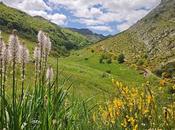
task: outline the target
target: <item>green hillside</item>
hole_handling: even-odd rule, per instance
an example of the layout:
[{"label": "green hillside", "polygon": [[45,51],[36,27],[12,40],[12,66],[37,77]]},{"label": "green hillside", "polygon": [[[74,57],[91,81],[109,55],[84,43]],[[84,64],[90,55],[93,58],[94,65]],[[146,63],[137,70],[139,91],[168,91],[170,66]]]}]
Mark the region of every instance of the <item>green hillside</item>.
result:
[{"label": "green hillside", "polygon": [[127,61],[133,64],[138,64],[143,63],[144,67],[145,67],[153,71],[156,69],[161,67],[161,65],[165,65],[168,61],[168,63],[174,60],[175,56],[175,48],[174,50],[175,44],[175,12],[175,1],[173,0],[163,0],[160,5],[153,10],[145,17],[139,21],[133,26],[127,30],[113,37],[112,37],[100,42],[92,47],[98,50],[107,50],[114,53],[114,54],[118,55],[123,52],[125,56]]},{"label": "green hillside", "polygon": [[7,6],[2,3],[0,3],[0,30],[9,33],[13,30],[11,29],[17,29],[19,34],[22,37],[24,37],[33,41],[37,42],[36,37],[39,30],[42,30],[48,33],[52,41],[55,52],[59,54],[66,55],[68,51],[72,49],[76,49],[84,46],[90,43],[89,42],[87,39],[87,38],[80,34],[67,29],[64,29],[48,21],[43,18],[39,17],[34,17],[30,16],[27,14],[18,10],[11,8]]},{"label": "green hillside", "polygon": [[[146,78],[144,78],[142,74],[139,74],[139,73],[135,67],[129,67],[128,65],[124,64],[119,64],[116,60],[112,60],[112,63],[101,63],[99,62],[102,54],[104,54],[100,52],[91,50],[91,47],[87,47],[89,48],[85,48],[78,51],[72,51],[69,57],[61,57],[58,59],[59,75],[59,86],[64,85],[65,88],[71,86],[71,94],[74,94],[75,98],[82,99],[86,99],[92,97],[93,97],[93,102],[95,103],[106,100],[104,99],[106,98],[107,99],[112,96],[115,92],[115,90],[111,82],[112,77],[113,78],[124,83],[128,85],[138,86],[143,83],[144,83],[148,80],[154,84],[158,84],[158,79],[153,75],[150,76]],[[27,66],[26,79],[27,79],[25,83],[26,85],[26,89],[32,90],[33,88],[29,87],[29,85],[34,85],[34,79],[33,81],[34,76],[34,72],[30,71],[34,69],[33,56],[34,47],[36,46],[36,43],[31,41],[28,39],[19,36],[19,40],[25,42],[28,49],[29,49],[30,55],[30,61],[28,65]],[[56,71],[57,65],[57,59],[56,57],[52,55],[49,59],[49,63]],[[6,43],[8,42],[9,34],[7,33],[2,32],[2,36],[4,40]],[[12,89],[9,87],[6,88],[10,91]]]},{"label": "green hillside", "polygon": [[[126,65],[121,65],[114,61],[110,64],[106,63],[104,64],[98,63],[101,56],[101,52],[94,52],[89,48],[85,48],[81,50],[77,51],[72,51],[69,57],[64,57],[59,58],[60,86],[66,78],[70,77],[68,81],[65,86],[67,87],[72,84],[71,92],[75,93],[75,97],[82,98],[82,99],[91,97],[95,96],[94,100],[104,100],[104,96],[110,97],[114,91],[111,81],[112,78],[115,78],[128,84],[138,85],[147,81],[133,68],[131,68]],[[30,72],[34,66],[33,62],[32,64],[33,57],[32,57],[34,49],[37,43],[36,38],[37,30],[41,29],[49,33],[50,36],[54,45],[52,52],[53,54],[56,47],[60,52],[60,46],[62,52],[67,47],[67,50],[71,49],[73,44],[68,41],[76,42],[76,47],[80,48],[88,44],[87,43],[83,36],[79,34],[68,29],[64,29],[57,26],[40,17],[32,17],[22,12],[15,9],[10,8],[2,4],[0,4],[2,12],[1,14],[0,12],[1,22],[0,26],[2,31],[2,36],[5,42],[8,43],[9,34],[11,31],[12,27],[18,28],[19,40],[25,42],[30,51],[31,56],[30,57],[30,62],[28,65],[29,70],[26,75],[27,79],[26,86],[32,80],[34,73]],[[52,55],[50,58],[49,63],[56,68],[56,56]],[[58,35],[51,31],[52,28]],[[131,76],[135,75],[136,77]]]},{"label": "green hillside", "polygon": [[86,37],[87,37],[87,39],[93,43],[95,43],[106,38],[107,38],[107,36],[103,36],[105,35],[95,33],[88,29],[85,29],[81,28],[83,29],[69,28],[70,29],[73,31],[77,32],[81,34]]},{"label": "green hillside", "polygon": [[[73,51],[69,57],[59,59],[60,79],[61,84],[65,77],[70,77],[70,82],[66,83],[68,87],[72,82],[73,90],[75,90],[76,95],[80,95],[82,98],[86,97],[90,97],[98,95],[102,96],[104,93],[107,94],[113,92],[114,90],[111,83],[111,79],[114,78],[127,84],[133,84],[133,86],[138,86],[143,83],[147,80],[154,79],[154,75],[147,78],[149,79],[144,79],[142,74],[137,71],[137,68],[129,67],[130,65],[139,64],[143,61],[143,66],[146,68],[151,69],[152,65],[155,65],[156,61],[150,63],[146,44],[141,39],[137,34],[140,30],[138,28],[144,19],[148,19],[151,15],[150,13],[147,17],[140,21],[130,29],[117,35],[102,41],[96,44],[78,51]],[[61,51],[65,49],[68,50],[72,48],[72,42],[76,42],[76,47],[82,47],[88,44],[84,41],[84,37],[81,35],[68,29],[64,29],[57,26],[40,17],[32,17],[24,13],[8,7],[2,4],[0,4],[2,12],[0,15],[3,19],[1,21],[1,26],[2,30],[8,29],[7,32],[2,34],[6,42],[8,41],[8,34],[10,30],[8,25],[3,24],[5,19],[9,22],[6,23],[11,23],[13,27],[15,26],[24,25],[21,27],[19,27],[18,34],[19,32],[21,41],[25,41],[32,55],[34,48],[36,42],[36,34],[35,30],[41,29],[48,32],[53,41],[54,47],[59,50],[62,48]],[[129,65],[118,64],[116,57],[122,53],[125,55],[126,59],[125,59]],[[112,56],[111,63],[100,63],[100,59],[102,55],[106,54]],[[52,56],[49,63],[56,67],[56,57]],[[26,24],[31,26],[26,26],[27,31],[24,32],[23,27]],[[145,21],[143,26],[149,27]],[[29,72],[28,75],[31,78],[33,74]],[[58,35],[56,35],[51,31],[56,31]],[[30,64],[29,67],[32,68],[34,64]],[[29,32],[34,30],[35,33]],[[156,23],[154,26],[158,26]],[[151,12],[154,14],[155,11]],[[31,19],[29,20],[24,20],[25,19]],[[170,24],[167,22],[168,26]]]},{"label": "green hillside", "polygon": [[[58,130],[150,130],[157,129],[166,130],[175,130],[175,87],[173,82],[169,79],[175,71],[174,55],[175,25],[174,9],[175,0],[162,0],[161,4],[143,19],[129,29],[115,36],[106,39],[91,45],[87,38],[80,34],[69,29],[62,28],[38,16],[32,17],[22,12],[0,3],[0,30],[2,30],[0,42],[0,130]],[[155,74],[165,75],[162,80],[149,70],[155,71],[161,64],[160,70]],[[9,42],[10,33],[13,28],[18,30],[13,32]],[[42,30],[39,34],[39,46],[37,40],[38,30]],[[8,45],[4,46],[3,40]],[[26,43],[23,46],[22,42]]]},{"label": "green hillside", "polygon": [[[133,67],[129,67],[125,64],[119,64],[117,61],[113,60],[112,63],[101,63],[99,62],[101,55],[101,53],[97,52],[92,52],[90,48],[89,49],[85,49],[78,51],[72,52],[72,54],[68,57],[59,59],[59,67],[62,71],[61,75],[63,75],[67,77],[71,77],[69,79],[73,84],[73,88],[72,88],[75,94],[75,95],[79,95],[78,97],[84,98],[93,97],[97,102],[102,101],[103,101],[105,96],[109,98],[110,97],[115,93],[115,90],[111,82],[112,77],[113,78],[126,84],[127,85],[131,85],[136,87],[143,83],[144,83],[148,80],[154,84],[157,84],[158,80],[154,75],[150,75],[149,77],[145,78]],[[54,62],[54,58],[52,61]]]}]

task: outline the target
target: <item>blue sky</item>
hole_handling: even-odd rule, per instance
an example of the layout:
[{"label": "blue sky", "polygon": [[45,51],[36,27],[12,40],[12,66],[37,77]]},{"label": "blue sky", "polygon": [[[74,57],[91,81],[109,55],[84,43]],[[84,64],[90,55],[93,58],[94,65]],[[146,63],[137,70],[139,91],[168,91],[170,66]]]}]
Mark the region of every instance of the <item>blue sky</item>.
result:
[{"label": "blue sky", "polygon": [[106,35],[118,33],[127,29],[143,17],[159,4],[161,0],[0,0],[1,1],[10,6],[16,8],[25,12],[33,16],[34,16],[38,15],[43,17],[60,26],[66,27],[81,28],[88,28],[94,32]]}]

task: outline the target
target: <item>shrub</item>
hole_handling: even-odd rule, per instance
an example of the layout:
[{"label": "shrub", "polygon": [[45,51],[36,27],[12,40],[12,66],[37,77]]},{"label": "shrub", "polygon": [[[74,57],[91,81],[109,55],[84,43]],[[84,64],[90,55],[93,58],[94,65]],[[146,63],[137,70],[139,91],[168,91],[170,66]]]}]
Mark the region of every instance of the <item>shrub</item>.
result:
[{"label": "shrub", "polygon": [[108,58],[106,62],[109,64],[113,63],[112,62],[112,59],[110,57],[109,60]]},{"label": "shrub", "polygon": [[[99,123],[99,125],[104,124],[101,126],[105,125],[109,130],[117,129],[121,129],[144,130],[149,129],[154,127],[154,129],[159,129],[161,125],[162,130],[163,129],[174,129],[175,127],[174,123],[175,123],[174,111],[175,107],[172,101],[167,101],[170,99],[167,99],[166,103],[162,102],[162,98],[165,98],[166,96],[159,95],[156,93],[161,92],[162,92],[162,90],[158,90],[157,89],[155,93],[151,88],[150,83],[143,84],[142,87],[138,88],[137,87],[127,86],[121,82],[116,80],[112,79],[113,85],[114,85],[116,89],[115,94],[111,99],[102,105],[100,103],[99,107],[98,112],[94,113],[94,114],[96,118],[94,119],[99,119],[94,123]],[[172,87],[169,91],[170,95],[171,94],[175,93],[175,88]]]},{"label": "shrub", "polygon": [[141,60],[139,60],[137,64],[140,66],[141,66],[145,63],[144,62],[141,58]]},{"label": "shrub", "polygon": [[106,54],[102,54],[101,57],[103,59],[108,59],[108,56]]},{"label": "shrub", "polygon": [[125,62],[125,58],[124,54],[120,54],[118,57],[118,63],[121,64]]},{"label": "shrub", "polygon": [[106,73],[111,74],[111,70],[106,70]]},{"label": "shrub", "polygon": [[103,60],[103,58],[100,58],[99,61],[100,64],[104,63]]},{"label": "shrub", "polygon": [[175,86],[171,86],[173,87],[168,88],[168,93],[171,94],[175,94]]},{"label": "shrub", "polygon": [[162,78],[172,78],[172,75],[168,72],[163,72],[162,74]]},{"label": "shrub", "polygon": [[86,58],[83,60],[88,60],[88,58]]},{"label": "shrub", "polygon": [[108,58],[107,55],[103,54],[100,56],[99,63],[104,63],[104,59],[105,60]]},{"label": "shrub", "polygon": [[104,73],[102,74],[102,78],[104,78],[108,76],[106,75],[108,74]]},{"label": "shrub", "polygon": [[153,72],[159,77],[162,77],[163,70],[161,69],[157,69]]},{"label": "shrub", "polygon": [[147,53],[146,55],[145,53],[144,58],[147,59],[148,57]]}]

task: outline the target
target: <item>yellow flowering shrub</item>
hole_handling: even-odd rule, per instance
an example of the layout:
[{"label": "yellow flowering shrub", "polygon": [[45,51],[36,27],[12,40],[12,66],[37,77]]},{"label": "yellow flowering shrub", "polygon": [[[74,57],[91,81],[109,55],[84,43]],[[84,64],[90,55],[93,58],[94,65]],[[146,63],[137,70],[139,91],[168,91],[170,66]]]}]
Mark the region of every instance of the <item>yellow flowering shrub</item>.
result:
[{"label": "yellow flowering shrub", "polygon": [[156,100],[156,94],[152,91],[148,82],[139,88],[133,87],[129,87],[123,84],[122,82],[112,79],[112,82],[116,90],[116,94],[112,100],[111,100],[103,106],[100,106],[98,112],[92,115],[96,117],[96,121],[100,121],[99,125],[103,126],[104,125],[112,129],[120,129],[130,130],[150,129],[174,128],[175,118],[175,104],[174,100],[171,105],[171,103],[167,104],[162,104],[160,105]]},{"label": "yellow flowering shrub", "polygon": [[165,79],[161,79],[159,82],[160,86],[165,86],[166,84],[166,80]]}]

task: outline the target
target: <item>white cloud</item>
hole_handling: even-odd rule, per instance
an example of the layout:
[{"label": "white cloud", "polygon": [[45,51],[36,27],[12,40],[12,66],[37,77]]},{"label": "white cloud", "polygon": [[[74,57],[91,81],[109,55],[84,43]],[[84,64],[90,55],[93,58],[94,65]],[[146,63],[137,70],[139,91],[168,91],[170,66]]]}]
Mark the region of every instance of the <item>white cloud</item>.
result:
[{"label": "white cloud", "polygon": [[161,0],[49,0],[49,4],[50,3],[54,4],[55,7],[63,7],[68,10],[76,17],[78,22],[90,26],[90,27],[96,25],[104,25],[111,22],[116,22],[118,23],[125,22],[125,24],[119,24],[117,28],[120,30],[123,30],[129,27],[135,23],[140,19],[146,15],[149,11],[159,4]]},{"label": "white cloud", "polygon": [[38,10],[36,11],[45,10],[50,10],[52,9],[48,6],[46,4],[43,0],[23,0],[23,2],[21,2],[16,6],[20,9],[28,11],[26,10]]},{"label": "white cloud", "polygon": [[[26,12],[33,16],[38,15],[43,17],[59,25],[63,25],[68,22],[67,21],[69,16],[65,16],[65,14],[60,14],[53,11],[53,9],[56,10],[63,8],[74,16],[74,19],[69,19],[69,20],[78,22],[90,28],[95,28],[100,30],[104,27],[104,26],[109,25],[109,26],[108,30],[114,26],[116,26],[119,31],[125,30],[126,29],[135,23],[140,19],[146,15],[149,11],[159,4],[161,0],[47,0],[47,4],[44,0],[0,0],[4,2],[10,6],[14,7]],[[112,26],[111,23],[113,23],[114,24]],[[47,12],[51,12],[51,14],[49,13]],[[116,25],[114,25],[115,22]],[[121,23],[123,24],[118,24]]]},{"label": "white cloud", "polygon": [[112,32],[112,30],[110,26],[89,26],[89,28],[95,30],[99,31],[103,31]]},{"label": "white cloud", "polygon": [[126,30],[132,25],[128,23],[122,23],[124,24],[120,24],[117,26],[117,30],[119,30],[121,32]]},{"label": "white cloud", "polygon": [[24,11],[32,10],[36,10],[40,11],[41,10],[50,10],[52,9],[48,6],[46,4],[43,0],[1,0],[1,1],[10,6],[13,7],[20,9]]},{"label": "white cloud", "polygon": [[103,24],[104,22],[96,20],[96,19],[80,18],[76,20],[74,21],[76,21],[83,24],[90,26],[95,25]]},{"label": "white cloud", "polygon": [[66,16],[62,14],[56,13],[52,15],[53,14],[48,14],[47,12],[43,11],[29,11],[28,13],[33,16],[41,16],[46,19],[47,19],[52,22],[58,25],[65,25],[66,23],[67,17]]},{"label": "white cloud", "polygon": [[0,0],[1,1],[10,6],[21,10],[31,15],[32,16],[42,16],[44,18],[49,20],[54,23],[58,25],[64,25],[66,23],[67,17],[65,15],[57,13],[49,14],[48,11],[52,11],[51,7],[50,7],[47,5],[46,4],[43,0]]},{"label": "white cloud", "polygon": [[64,25],[66,23],[67,17],[65,15],[61,14],[57,14],[59,13],[52,15],[48,15],[48,19],[52,22],[58,25]]}]

